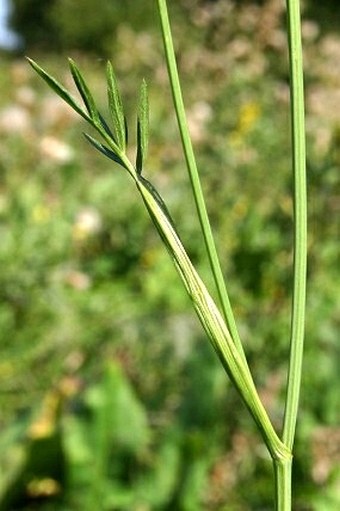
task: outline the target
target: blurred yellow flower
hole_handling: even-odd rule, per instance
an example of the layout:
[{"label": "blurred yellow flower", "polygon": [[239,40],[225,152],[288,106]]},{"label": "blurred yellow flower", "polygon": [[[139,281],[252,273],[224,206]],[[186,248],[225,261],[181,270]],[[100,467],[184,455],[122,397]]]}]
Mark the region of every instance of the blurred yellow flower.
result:
[{"label": "blurred yellow flower", "polygon": [[50,436],[54,433],[56,425],[57,414],[60,404],[61,397],[59,392],[55,391],[51,391],[44,398],[41,410],[36,419],[32,423],[29,428],[28,433],[28,437],[32,439],[36,439],[45,438]]},{"label": "blurred yellow flower", "polygon": [[242,198],[238,200],[237,200],[232,209],[231,214],[232,214],[234,218],[239,220],[245,217],[248,211],[248,206],[249,206],[248,202],[246,198]]},{"label": "blurred yellow flower", "polygon": [[58,494],[61,490],[60,484],[55,480],[51,478],[43,478],[41,479],[34,479],[30,481],[27,485],[27,491],[28,495],[35,498],[40,497],[45,497],[52,496]]},{"label": "blurred yellow flower", "polygon": [[245,132],[249,131],[253,126],[259,117],[261,112],[261,109],[259,104],[255,102],[249,102],[242,105],[241,108],[239,118],[239,129]]},{"label": "blurred yellow flower", "polygon": [[34,223],[41,224],[46,222],[50,219],[51,215],[51,211],[50,210],[47,206],[42,204],[35,205],[32,211],[32,219]]},{"label": "blurred yellow flower", "polygon": [[237,125],[230,135],[229,139],[232,145],[236,146],[240,144],[248,133],[252,130],[257,121],[261,114],[261,107],[256,101],[250,101],[243,104],[240,109]]},{"label": "blurred yellow flower", "polygon": [[151,267],[155,265],[157,260],[159,257],[159,251],[156,249],[148,249],[143,252],[143,253],[141,257],[141,264],[143,268],[147,268]]}]

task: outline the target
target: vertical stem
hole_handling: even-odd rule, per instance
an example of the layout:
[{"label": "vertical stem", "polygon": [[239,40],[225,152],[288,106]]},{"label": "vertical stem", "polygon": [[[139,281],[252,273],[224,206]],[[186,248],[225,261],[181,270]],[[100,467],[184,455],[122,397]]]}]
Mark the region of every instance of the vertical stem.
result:
[{"label": "vertical stem", "polygon": [[157,0],[166,59],[173,98],[179,129],[194,198],[208,256],[210,265],[225,319],[234,342],[242,358],[245,360],[245,355],[237,329],[235,320],[226,288],[209,220],[194,153],[187,123],[184,105],[178,73],[169,19],[166,0]]},{"label": "vertical stem", "polygon": [[287,0],[289,50],[291,85],[291,108],[292,130],[294,189],[294,255],[292,315],[291,324],[290,355],[285,413],[283,429],[283,441],[291,451],[293,447],[299,402],[302,366],[305,318],[307,247],[307,215],[305,145],[304,100],[302,50],[299,0]]},{"label": "vertical stem", "polygon": [[291,478],[292,462],[291,458],[288,458],[280,460],[273,460],[274,467],[275,483],[275,497],[276,511],[291,511]]}]

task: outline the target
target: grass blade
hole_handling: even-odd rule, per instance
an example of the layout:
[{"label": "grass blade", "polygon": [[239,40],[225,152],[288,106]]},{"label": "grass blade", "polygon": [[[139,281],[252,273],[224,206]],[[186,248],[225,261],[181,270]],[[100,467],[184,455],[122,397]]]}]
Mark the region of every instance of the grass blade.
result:
[{"label": "grass blade", "polygon": [[124,112],[121,97],[119,91],[118,85],[113,69],[112,65],[109,61],[107,64],[107,74],[108,96],[109,107],[117,140],[118,145],[122,151],[125,151],[126,146],[127,142],[127,133]]},{"label": "grass blade", "polygon": [[104,117],[99,113],[99,116],[101,124],[105,131],[108,136],[117,143],[116,139],[109,126],[106,121]]},{"label": "grass blade", "polygon": [[147,87],[145,80],[143,80],[141,85],[139,102],[137,118],[137,148],[136,167],[138,174],[141,174],[146,159],[148,147],[149,129],[149,107]]},{"label": "grass blade", "polygon": [[87,139],[89,143],[97,149],[97,150],[108,158],[114,161],[123,167],[126,168],[125,164],[119,156],[111,150],[98,141],[93,137],[87,133],[84,133],[85,138]]},{"label": "grass blade", "polygon": [[74,80],[76,86],[83,100],[87,110],[91,118],[95,124],[101,124],[100,117],[99,113],[92,95],[85,82],[79,69],[73,60],[69,58],[69,64],[72,76]]},{"label": "grass blade", "polygon": [[28,62],[31,66],[37,73],[47,84],[51,89],[55,92],[75,111],[82,117],[86,120],[90,122],[91,120],[87,114],[72,95],[68,92],[66,88],[62,85],[54,78],[50,75],[43,69],[33,60],[27,57]]}]

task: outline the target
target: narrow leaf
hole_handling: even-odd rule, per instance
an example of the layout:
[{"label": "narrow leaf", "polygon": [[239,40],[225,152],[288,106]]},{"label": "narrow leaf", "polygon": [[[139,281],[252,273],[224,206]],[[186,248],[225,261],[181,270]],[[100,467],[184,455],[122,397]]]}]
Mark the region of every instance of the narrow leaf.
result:
[{"label": "narrow leaf", "polygon": [[107,64],[107,75],[108,95],[108,99],[110,111],[116,135],[118,145],[124,152],[126,147],[127,139],[125,120],[122,102],[118,87],[118,84],[114,73],[113,68],[109,61]]},{"label": "narrow leaf", "polygon": [[85,138],[87,139],[89,143],[97,149],[97,150],[108,158],[114,161],[123,167],[126,168],[126,166],[119,156],[111,150],[98,141],[90,135],[88,133],[84,133]]},{"label": "narrow leaf", "polygon": [[66,90],[64,86],[59,83],[55,78],[50,75],[35,62],[31,59],[27,57],[28,62],[31,66],[44,81],[48,84],[50,88],[60,96],[68,105],[87,121],[91,121],[89,117],[73,96]]},{"label": "narrow leaf", "polygon": [[104,117],[99,113],[99,118],[101,125],[104,129],[107,135],[117,144],[117,141],[115,137],[107,123]]},{"label": "narrow leaf", "polygon": [[79,92],[83,100],[87,110],[90,116],[95,123],[100,123],[100,118],[95,102],[91,93],[82,75],[81,74],[79,69],[73,60],[69,58],[69,64],[72,76]]},{"label": "narrow leaf", "polygon": [[152,184],[152,183],[141,175],[140,174],[139,179],[143,184],[149,191],[158,204],[159,206],[167,217],[173,228],[175,229],[175,224],[173,219],[164,201],[161,196],[157,190]]},{"label": "narrow leaf", "polygon": [[137,146],[136,169],[140,175],[143,169],[147,154],[148,147],[149,127],[149,106],[147,89],[147,85],[144,79],[141,85],[137,119]]}]

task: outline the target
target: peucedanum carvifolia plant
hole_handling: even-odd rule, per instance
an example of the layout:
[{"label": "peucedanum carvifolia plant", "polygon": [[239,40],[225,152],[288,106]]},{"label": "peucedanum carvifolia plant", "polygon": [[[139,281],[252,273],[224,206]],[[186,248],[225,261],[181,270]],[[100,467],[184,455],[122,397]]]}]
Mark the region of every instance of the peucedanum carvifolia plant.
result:
[{"label": "peucedanum carvifolia plant", "polygon": [[120,93],[111,62],[107,64],[107,82],[108,100],[111,122],[106,121],[99,111],[92,95],[77,65],[70,58],[69,63],[73,79],[83,102],[83,106],[55,79],[29,58],[30,64],[55,92],[93,128],[100,138],[95,138],[90,134],[85,134],[86,138],[96,149],[125,170],[134,182],[142,200],[178,272],[206,334],[230,379],[235,386],[256,424],[273,462],[275,478],[275,502],[277,511],[291,511],[291,473],[295,430],[297,418],[302,364],[305,304],[306,270],[306,195],[304,107],[300,12],[299,0],[287,0],[287,30],[289,46],[291,90],[291,111],[294,195],[294,262],[290,352],[285,411],[282,432],[276,431],[261,401],[252,377],[238,332],[223,277],[209,221],[187,124],[175,56],[166,0],[157,0],[166,60],[176,114],[191,185],[203,236],[220,303],[217,306],[188,256],[164,201],[145,175],[145,164],[148,146],[149,108],[146,82],[142,81],[137,117],[137,152],[135,162],[131,161],[127,153],[127,125]]}]

